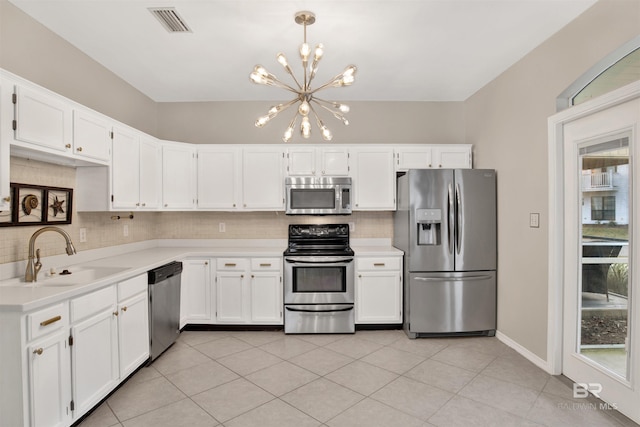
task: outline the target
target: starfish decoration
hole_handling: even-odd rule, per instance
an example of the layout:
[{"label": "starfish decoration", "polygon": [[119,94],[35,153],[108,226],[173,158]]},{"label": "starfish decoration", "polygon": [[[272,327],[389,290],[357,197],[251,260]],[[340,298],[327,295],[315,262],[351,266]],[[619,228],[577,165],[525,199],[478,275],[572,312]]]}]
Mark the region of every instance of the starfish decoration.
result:
[{"label": "starfish decoration", "polygon": [[64,200],[59,200],[57,196],[55,196],[55,200],[52,202],[52,206],[51,207],[53,211],[53,216],[56,217],[58,213],[65,213],[63,208]]}]

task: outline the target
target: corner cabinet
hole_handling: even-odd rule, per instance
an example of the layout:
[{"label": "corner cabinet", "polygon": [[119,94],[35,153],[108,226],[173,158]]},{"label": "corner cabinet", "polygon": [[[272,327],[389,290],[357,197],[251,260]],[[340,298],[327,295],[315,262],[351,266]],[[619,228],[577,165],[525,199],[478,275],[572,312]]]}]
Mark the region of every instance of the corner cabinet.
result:
[{"label": "corner cabinet", "polygon": [[403,298],[402,273],[402,256],[387,256],[383,257],[363,256],[356,256],[355,315],[355,324],[398,324],[403,322],[402,306]]}]

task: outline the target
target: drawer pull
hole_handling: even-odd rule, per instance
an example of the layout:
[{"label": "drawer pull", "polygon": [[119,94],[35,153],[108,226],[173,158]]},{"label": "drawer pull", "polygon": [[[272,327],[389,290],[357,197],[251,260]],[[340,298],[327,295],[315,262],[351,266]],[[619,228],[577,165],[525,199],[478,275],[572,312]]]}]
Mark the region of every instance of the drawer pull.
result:
[{"label": "drawer pull", "polygon": [[374,263],[374,266],[377,267],[384,267],[385,265],[385,263]]},{"label": "drawer pull", "polygon": [[224,266],[227,267],[235,267],[236,265],[236,263],[225,263]]},{"label": "drawer pull", "polygon": [[112,313],[114,316],[118,316],[118,312],[116,311]]},{"label": "drawer pull", "polygon": [[33,354],[41,355],[43,352],[43,348],[38,348],[33,351]]},{"label": "drawer pull", "polygon": [[127,310],[127,306],[123,306],[121,310],[124,312],[128,311]]},{"label": "drawer pull", "polygon": [[270,267],[271,265],[271,263],[260,263],[260,267]]},{"label": "drawer pull", "polygon": [[54,317],[41,322],[40,321],[40,326],[47,326],[58,321],[62,319],[63,318],[59,315]]}]

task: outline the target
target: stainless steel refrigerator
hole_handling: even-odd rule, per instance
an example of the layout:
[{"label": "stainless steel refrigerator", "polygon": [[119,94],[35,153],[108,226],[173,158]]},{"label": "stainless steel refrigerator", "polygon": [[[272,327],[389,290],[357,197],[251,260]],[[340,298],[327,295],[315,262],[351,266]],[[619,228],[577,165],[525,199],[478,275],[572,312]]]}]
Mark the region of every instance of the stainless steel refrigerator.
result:
[{"label": "stainless steel refrigerator", "polygon": [[397,178],[397,209],[394,215],[394,246],[404,252],[404,329],[409,337],[448,335],[495,335],[496,323],[496,260],[497,256],[496,219],[496,174],[494,170],[480,169],[414,169]]}]

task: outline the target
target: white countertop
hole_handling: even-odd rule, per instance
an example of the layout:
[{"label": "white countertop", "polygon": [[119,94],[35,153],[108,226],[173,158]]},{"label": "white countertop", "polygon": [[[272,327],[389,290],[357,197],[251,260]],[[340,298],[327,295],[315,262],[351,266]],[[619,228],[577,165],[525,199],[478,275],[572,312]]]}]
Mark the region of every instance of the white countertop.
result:
[{"label": "white countertop", "polygon": [[[136,245],[126,245],[122,247],[114,247],[84,252],[79,258],[58,256],[43,260],[43,268],[39,275],[40,281],[35,284],[16,283],[9,280],[0,280],[0,311],[11,311],[26,312],[77,296],[138,275],[170,262],[190,257],[281,257],[286,246],[286,242],[253,240],[249,241],[223,241],[166,240]],[[68,286],[47,286],[47,276],[50,266],[56,266],[57,271],[67,268],[72,272],[76,269],[96,269],[108,267],[116,272],[89,281]],[[366,239],[362,239],[353,246],[356,255],[375,256],[401,256],[403,252],[387,244],[380,244],[379,238],[367,245]],[[11,266],[13,271],[19,270],[22,263]]]}]

